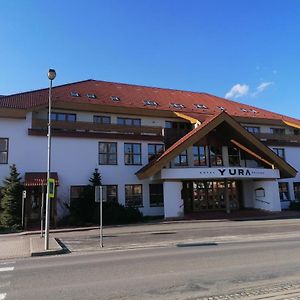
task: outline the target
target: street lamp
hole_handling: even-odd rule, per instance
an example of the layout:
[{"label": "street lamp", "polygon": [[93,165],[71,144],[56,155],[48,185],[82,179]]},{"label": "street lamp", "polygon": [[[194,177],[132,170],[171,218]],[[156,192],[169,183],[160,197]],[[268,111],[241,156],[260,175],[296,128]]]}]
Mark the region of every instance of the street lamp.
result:
[{"label": "street lamp", "polygon": [[47,183],[46,204],[46,210],[45,231],[45,250],[49,250],[49,235],[50,215],[50,203],[49,194],[50,192],[49,187],[50,189],[49,180],[50,176],[51,160],[51,102],[52,82],[56,77],[56,73],[54,69],[49,69],[48,74],[48,79],[50,80],[49,93],[48,115],[48,132],[47,136],[48,138],[47,159]]}]

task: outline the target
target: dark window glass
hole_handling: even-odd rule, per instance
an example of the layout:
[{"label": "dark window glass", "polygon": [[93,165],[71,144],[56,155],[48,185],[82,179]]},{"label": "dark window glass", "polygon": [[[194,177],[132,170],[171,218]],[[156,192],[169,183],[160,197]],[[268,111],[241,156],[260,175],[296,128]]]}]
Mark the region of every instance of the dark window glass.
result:
[{"label": "dark window glass", "polygon": [[280,134],[278,135],[282,134],[285,134],[285,129],[283,128],[270,128],[270,132],[273,134]]},{"label": "dark window glass", "polygon": [[273,152],[274,152],[280,157],[285,160],[285,149],[283,148],[273,148]]},{"label": "dark window glass", "polygon": [[124,161],[126,165],[140,165],[141,163],[141,144],[137,143],[125,143],[124,146]]},{"label": "dark window glass", "polygon": [[148,160],[149,162],[154,159],[161,155],[163,153],[164,149],[164,145],[162,144],[148,144]]},{"label": "dark window glass", "polygon": [[165,121],[165,128],[180,129],[186,129],[190,130],[192,127],[190,123],[179,122]]},{"label": "dark window glass", "polygon": [[102,165],[116,165],[117,163],[117,143],[113,142],[99,142],[99,164]]},{"label": "dark window glass", "polygon": [[296,200],[300,201],[300,182],[294,182],[293,185],[293,187],[295,199]]},{"label": "dark window glass", "polygon": [[163,185],[161,184],[149,184],[149,189],[150,203],[150,207],[155,207],[162,206],[164,205],[163,192]]},{"label": "dark window glass", "polygon": [[96,114],[93,118],[93,122],[95,123],[104,124],[110,124],[111,122],[111,118],[108,116],[96,116]]},{"label": "dark window glass", "polygon": [[290,199],[290,197],[288,187],[288,183],[286,182],[280,182],[278,183],[279,185],[279,190],[280,200],[283,201],[289,201]]},{"label": "dark window glass", "polygon": [[219,145],[219,147],[215,146],[211,146],[209,150],[210,156],[210,162],[211,166],[222,166],[223,164],[222,153],[222,149]]},{"label": "dark window glass", "polygon": [[128,207],[140,207],[143,205],[142,194],[142,185],[138,184],[134,184],[132,185],[125,185],[125,205]]},{"label": "dark window glass", "polygon": [[7,164],[8,162],[8,138],[0,138],[0,164]]},{"label": "dark window glass", "polygon": [[204,146],[195,146],[194,144],[193,149],[193,158],[194,166],[205,166],[207,165],[206,154],[206,147]]},{"label": "dark window glass", "polygon": [[51,120],[54,121],[62,121],[75,122],[76,120],[76,114],[66,113],[52,112],[51,115]]},{"label": "dark window glass", "polygon": [[103,190],[104,196],[108,203],[109,202],[118,202],[118,186],[116,185],[103,185]]},{"label": "dark window glass", "polygon": [[175,158],[175,166],[187,166],[188,164],[187,150],[184,151]]},{"label": "dark window glass", "polygon": [[70,189],[70,201],[78,200],[80,198],[83,191],[86,186],[82,185],[83,186],[71,186]]},{"label": "dark window glass", "polygon": [[228,152],[229,166],[240,166],[240,160],[239,149],[236,147],[229,146],[228,148]]},{"label": "dark window glass", "polygon": [[117,120],[117,124],[122,125],[137,126],[141,126],[141,119],[126,118],[118,117]]},{"label": "dark window glass", "polygon": [[245,128],[248,132],[253,133],[260,133],[260,127],[245,126]]}]

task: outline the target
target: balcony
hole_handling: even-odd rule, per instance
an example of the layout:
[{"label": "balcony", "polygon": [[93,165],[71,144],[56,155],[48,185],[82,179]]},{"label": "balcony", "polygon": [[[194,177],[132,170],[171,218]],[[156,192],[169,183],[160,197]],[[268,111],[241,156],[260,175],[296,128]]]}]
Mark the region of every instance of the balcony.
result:
[{"label": "balcony", "polygon": [[[120,139],[124,138],[129,139],[153,140],[157,140],[161,141],[163,139],[162,132],[162,127],[148,126],[135,126],[112,124],[104,124],[89,122],[84,122],[78,121],[74,122],[66,121],[51,121],[52,133],[53,136],[86,137],[92,137],[99,138],[103,137],[108,138]],[[28,135],[37,135],[41,136],[47,134],[47,127],[48,121],[44,119],[38,119],[32,118],[32,128],[28,129]]]},{"label": "balcony", "polygon": [[296,135],[290,134],[291,135],[285,134],[281,134],[263,133],[255,133],[254,135],[263,142],[271,143],[273,142],[286,144],[299,144],[300,142],[300,135]]}]

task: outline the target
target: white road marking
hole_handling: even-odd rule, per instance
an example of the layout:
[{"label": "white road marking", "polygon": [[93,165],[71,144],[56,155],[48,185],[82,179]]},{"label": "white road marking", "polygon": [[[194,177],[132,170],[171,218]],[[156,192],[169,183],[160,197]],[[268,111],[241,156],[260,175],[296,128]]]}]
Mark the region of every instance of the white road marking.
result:
[{"label": "white road marking", "polygon": [[8,261],[4,262],[0,262],[0,265],[15,264],[17,262],[14,261]]},{"label": "white road marking", "polygon": [[7,294],[5,293],[0,293],[0,300],[4,300],[5,299]]},{"label": "white road marking", "polygon": [[[0,272],[2,272],[13,271],[14,269],[14,267],[2,267],[4,268],[0,268]],[[1,300],[1,297],[0,299]]]}]

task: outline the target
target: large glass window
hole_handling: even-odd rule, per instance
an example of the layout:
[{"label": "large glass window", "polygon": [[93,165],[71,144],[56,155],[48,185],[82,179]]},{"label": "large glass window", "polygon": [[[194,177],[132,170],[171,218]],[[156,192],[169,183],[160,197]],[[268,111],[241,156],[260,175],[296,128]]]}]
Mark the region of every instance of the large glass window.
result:
[{"label": "large glass window", "polygon": [[0,164],[7,164],[8,162],[8,140],[9,142],[8,138],[0,138]]},{"label": "large glass window", "polygon": [[150,207],[164,206],[163,191],[163,184],[149,184],[149,189],[150,203]]},{"label": "large glass window", "polygon": [[228,152],[229,166],[240,166],[240,152],[238,148],[237,147],[229,146],[228,148]]},{"label": "large glass window", "polygon": [[109,202],[118,202],[118,186],[116,185],[103,185],[103,190],[104,196],[108,203]]},{"label": "large glass window", "polygon": [[273,148],[273,152],[274,152],[280,157],[285,160],[285,149],[283,148]]},{"label": "large glass window", "polygon": [[109,124],[111,123],[111,119],[110,116],[98,116],[94,115],[93,117],[93,121],[94,123],[105,124]]},{"label": "large glass window", "polygon": [[192,127],[190,123],[181,122],[165,121],[165,128],[174,129],[186,129],[190,130]]},{"label": "large glass window", "polygon": [[260,127],[246,126],[244,127],[248,132],[256,134],[254,133],[260,133]]},{"label": "large glass window", "polygon": [[125,185],[125,205],[128,207],[139,207],[143,206],[142,193],[142,185],[138,184],[131,184],[129,185]]},{"label": "large glass window", "polygon": [[54,121],[62,121],[75,122],[76,120],[76,114],[68,113],[52,112],[51,115],[51,120]]},{"label": "large glass window", "polygon": [[285,129],[283,128],[270,128],[270,132],[273,134],[279,134],[280,135],[285,134]]},{"label": "large glass window", "polygon": [[128,118],[118,117],[117,120],[117,124],[122,125],[141,126],[141,119]]},{"label": "large glass window", "polygon": [[115,142],[99,142],[99,165],[116,165],[117,163],[117,143]]},{"label": "large glass window", "polygon": [[294,182],[293,185],[293,187],[295,199],[296,200],[300,201],[300,182]]},{"label": "large glass window", "polygon": [[280,200],[283,201],[289,201],[290,199],[290,197],[288,187],[288,182],[281,182],[277,183],[279,184],[279,190]]},{"label": "large glass window", "polygon": [[175,163],[174,161],[175,166],[187,166],[188,164],[188,159],[187,150],[184,151],[175,158]]},{"label": "large glass window", "polygon": [[194,145],[193,148],[193,160],[194,166],[205,166],[207,165],[206,154],[206,147],[204,146],[198,146]]},{"label": "large glass window", "polygon": [[149,162],[154,159],[156,158],[163,153],[164,149],[164,145],[162,144],[148,144],[148,160]]},{"label": "large glass window", "polygon": [[125,143],[124,146],[124,160],[126,165],[140,165],[141,163],[141,144],[139,143]]},{"label": "large glass window", "polygon": [[210,158],[210,165],[213,166],[222,166],[223,164],[222,151],[222,147],[220,146],[210,146],[209,150]]},{"label": "large glass window", "polygon": [[83,192],[85,187],[86,187],[85,185],[81,185],[79,186],[71,186],[70,189],[70,201],[78,200],[81,196],[82,192]]}]

